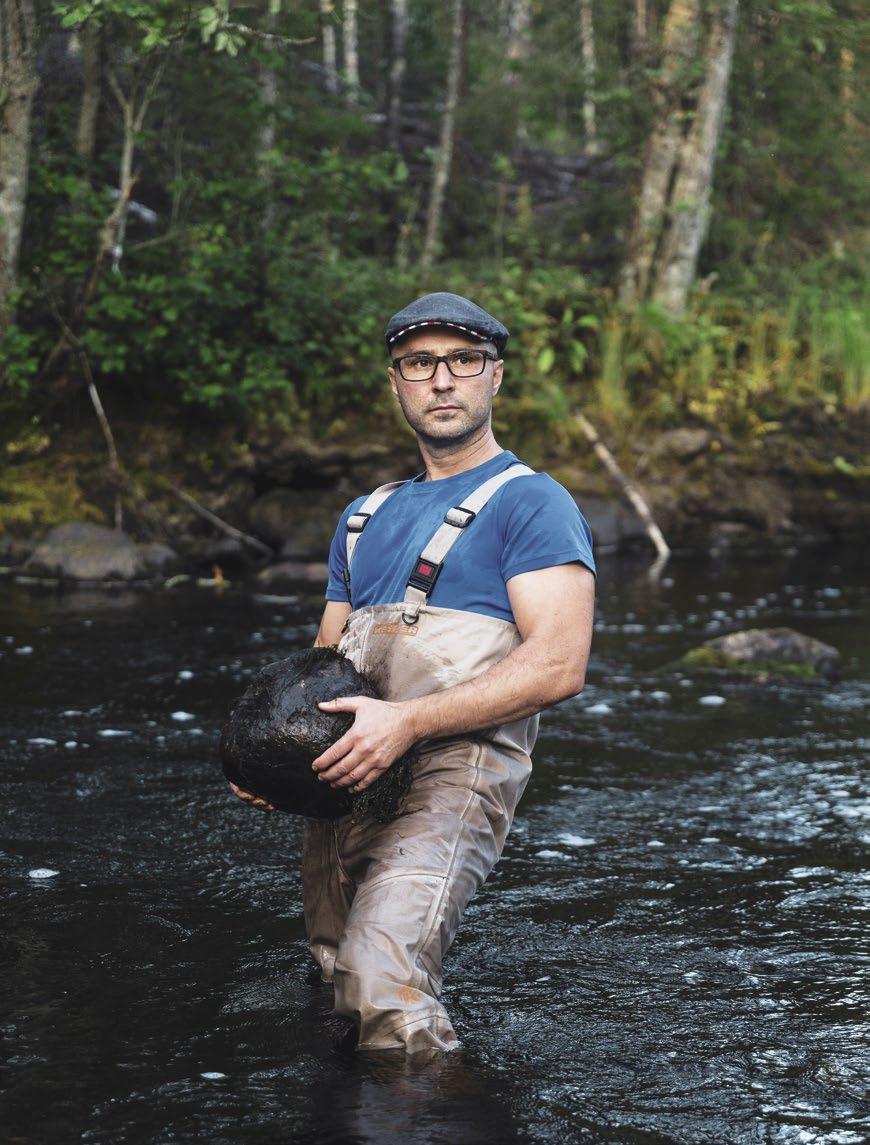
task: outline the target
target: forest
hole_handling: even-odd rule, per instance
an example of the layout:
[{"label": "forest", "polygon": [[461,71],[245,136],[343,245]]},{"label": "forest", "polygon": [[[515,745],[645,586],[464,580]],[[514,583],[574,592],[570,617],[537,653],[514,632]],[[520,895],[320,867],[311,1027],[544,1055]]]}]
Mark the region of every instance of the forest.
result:
[{"label": "forest", "polygon": [[185,4],[179,0],[0,0],[0,368],[5,470],[0,489],[4,525],[48,523],[104,502],[70,457],[108,447],[111,466],[150,471],[161,464],[140,447],[160,432],[198,473],[219,469],[227,456],[281,438],[347,445],[400,433],[384,382],[383,326],[391,313],[417,294],[440,288],[467,294],[500,316],[512,330],[500,434],[536,461],[570,460],[578,448],[573,412],[584,409],[622,451],[649,435],[689,425],[756,447],[785,433],[791,442],[811,427],[821,447],[807,462],[841,480],[866,476],[868,456],[838,441],[825,453],[832,432],[867,423],[868,375],[866,9],[858,0],[621,0],[378,0],[266,0]]}]

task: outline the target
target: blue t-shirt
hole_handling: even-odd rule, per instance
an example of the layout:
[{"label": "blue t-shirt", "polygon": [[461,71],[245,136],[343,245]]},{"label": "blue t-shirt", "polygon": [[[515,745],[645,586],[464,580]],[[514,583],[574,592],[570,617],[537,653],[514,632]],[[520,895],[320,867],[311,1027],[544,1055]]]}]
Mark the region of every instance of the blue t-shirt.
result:
[{"label": "blue t-shirt", "polygon": [[[512,479],[498,490],[449,550],[429,601],[432,606],[479,613],[510,621],[514,621],[505,582],[519,574],[566,563],[579,562],[594,572],[591,531],[572,497],[564,488],[543,472]],[[451,477],[426,482],[418,477],[402,485],[372,516],[358,540],[351,569],[353,608],[402,602],[413,566],[451,507],[458,505],[486,480],[518,462],[513,452],[505,451],[481,465]],[[362,507],[365,496],[354,500],[343,513],[331,545],[326,600],[348,602],[345,582],[347,518]]]}]

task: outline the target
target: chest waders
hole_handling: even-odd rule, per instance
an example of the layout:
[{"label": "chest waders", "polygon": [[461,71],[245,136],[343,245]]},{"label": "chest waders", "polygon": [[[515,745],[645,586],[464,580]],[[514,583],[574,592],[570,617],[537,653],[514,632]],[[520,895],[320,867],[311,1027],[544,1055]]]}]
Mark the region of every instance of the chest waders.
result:
[{"label": "chest waders", "polygon": [[[357,1022],[360,1049],[451,1050],[460,1044],[441,1002],[442,959],[453,940],[465,908],[499,859],[519,799],[531,773],[530,753],[538,730],[536,716],[474,733],[420,743],[412,784],[396,820],[386,825],[367,820],[309,821],[306,825],[303,866],[305,918],[310,947],[325,980],[335,981],[335,1010]],[[402,603],[366,607],[352,611],[338,649],[373,678],[385,700],[398,701],[419,697],[470,681],[506,657],[521,642],[515,624],[494,617],[427,605],[448,550],[502,484],[533,471],[517,464],[487,481],[445,516],[445,520],[416,561]],[[348,522],[348,567],[361,531],[398,484],[378,488]]]}]

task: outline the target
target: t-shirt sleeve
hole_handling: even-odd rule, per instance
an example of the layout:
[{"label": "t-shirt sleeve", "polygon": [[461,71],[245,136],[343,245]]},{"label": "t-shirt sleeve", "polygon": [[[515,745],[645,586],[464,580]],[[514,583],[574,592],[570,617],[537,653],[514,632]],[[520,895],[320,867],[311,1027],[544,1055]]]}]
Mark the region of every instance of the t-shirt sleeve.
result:
[{"label": "t-shirt sleeve", "polygon": [[336,601],[349,603],[349,597],[344,577],[347,566],[347,521],[351,514],[357,511],[362,505],[366,498],[362,497],[353,501],[344,511],[341,516],[330,546],[328,562],[329,574],[325,597],[327,601]]},{"label": "t-shirt sleeve", "polygon": [[546,474],[538,474],[534,476],[515,479],[505,487],[499,506],[502,547],[500,570],[505,582],[519,574],[558,565],[576,562],[595,572],[591,530],[572,496],[560,485]]}]

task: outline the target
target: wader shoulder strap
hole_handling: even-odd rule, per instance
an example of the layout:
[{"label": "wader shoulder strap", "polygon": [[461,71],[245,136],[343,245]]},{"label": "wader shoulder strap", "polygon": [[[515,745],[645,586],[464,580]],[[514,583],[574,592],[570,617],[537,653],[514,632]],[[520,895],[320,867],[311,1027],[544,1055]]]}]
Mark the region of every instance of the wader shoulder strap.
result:
[{"label": "wader shoulder strap", "polygon": [[349,516],[346,525],[346,566],[344,572],[344,579],[349,599],[351,599],[350,576],[350,567],[358,540],[371,517],[397,489],[406,483],[404,480],[385,484],[379,487],[371,493],[357,512]]},{"label": "wader shoulder strap", "polygon": [[516,464],[489,479],[467,496],[461,505],[450,508],[445,515],[444,521],[424,548],[416,562],[405,591],[403,619],[408,625],[416,623],[420,609],[426,604],[432,592],[448,552],[498,489],[517,477],[531,475],[535,472],[523,464]]}]

